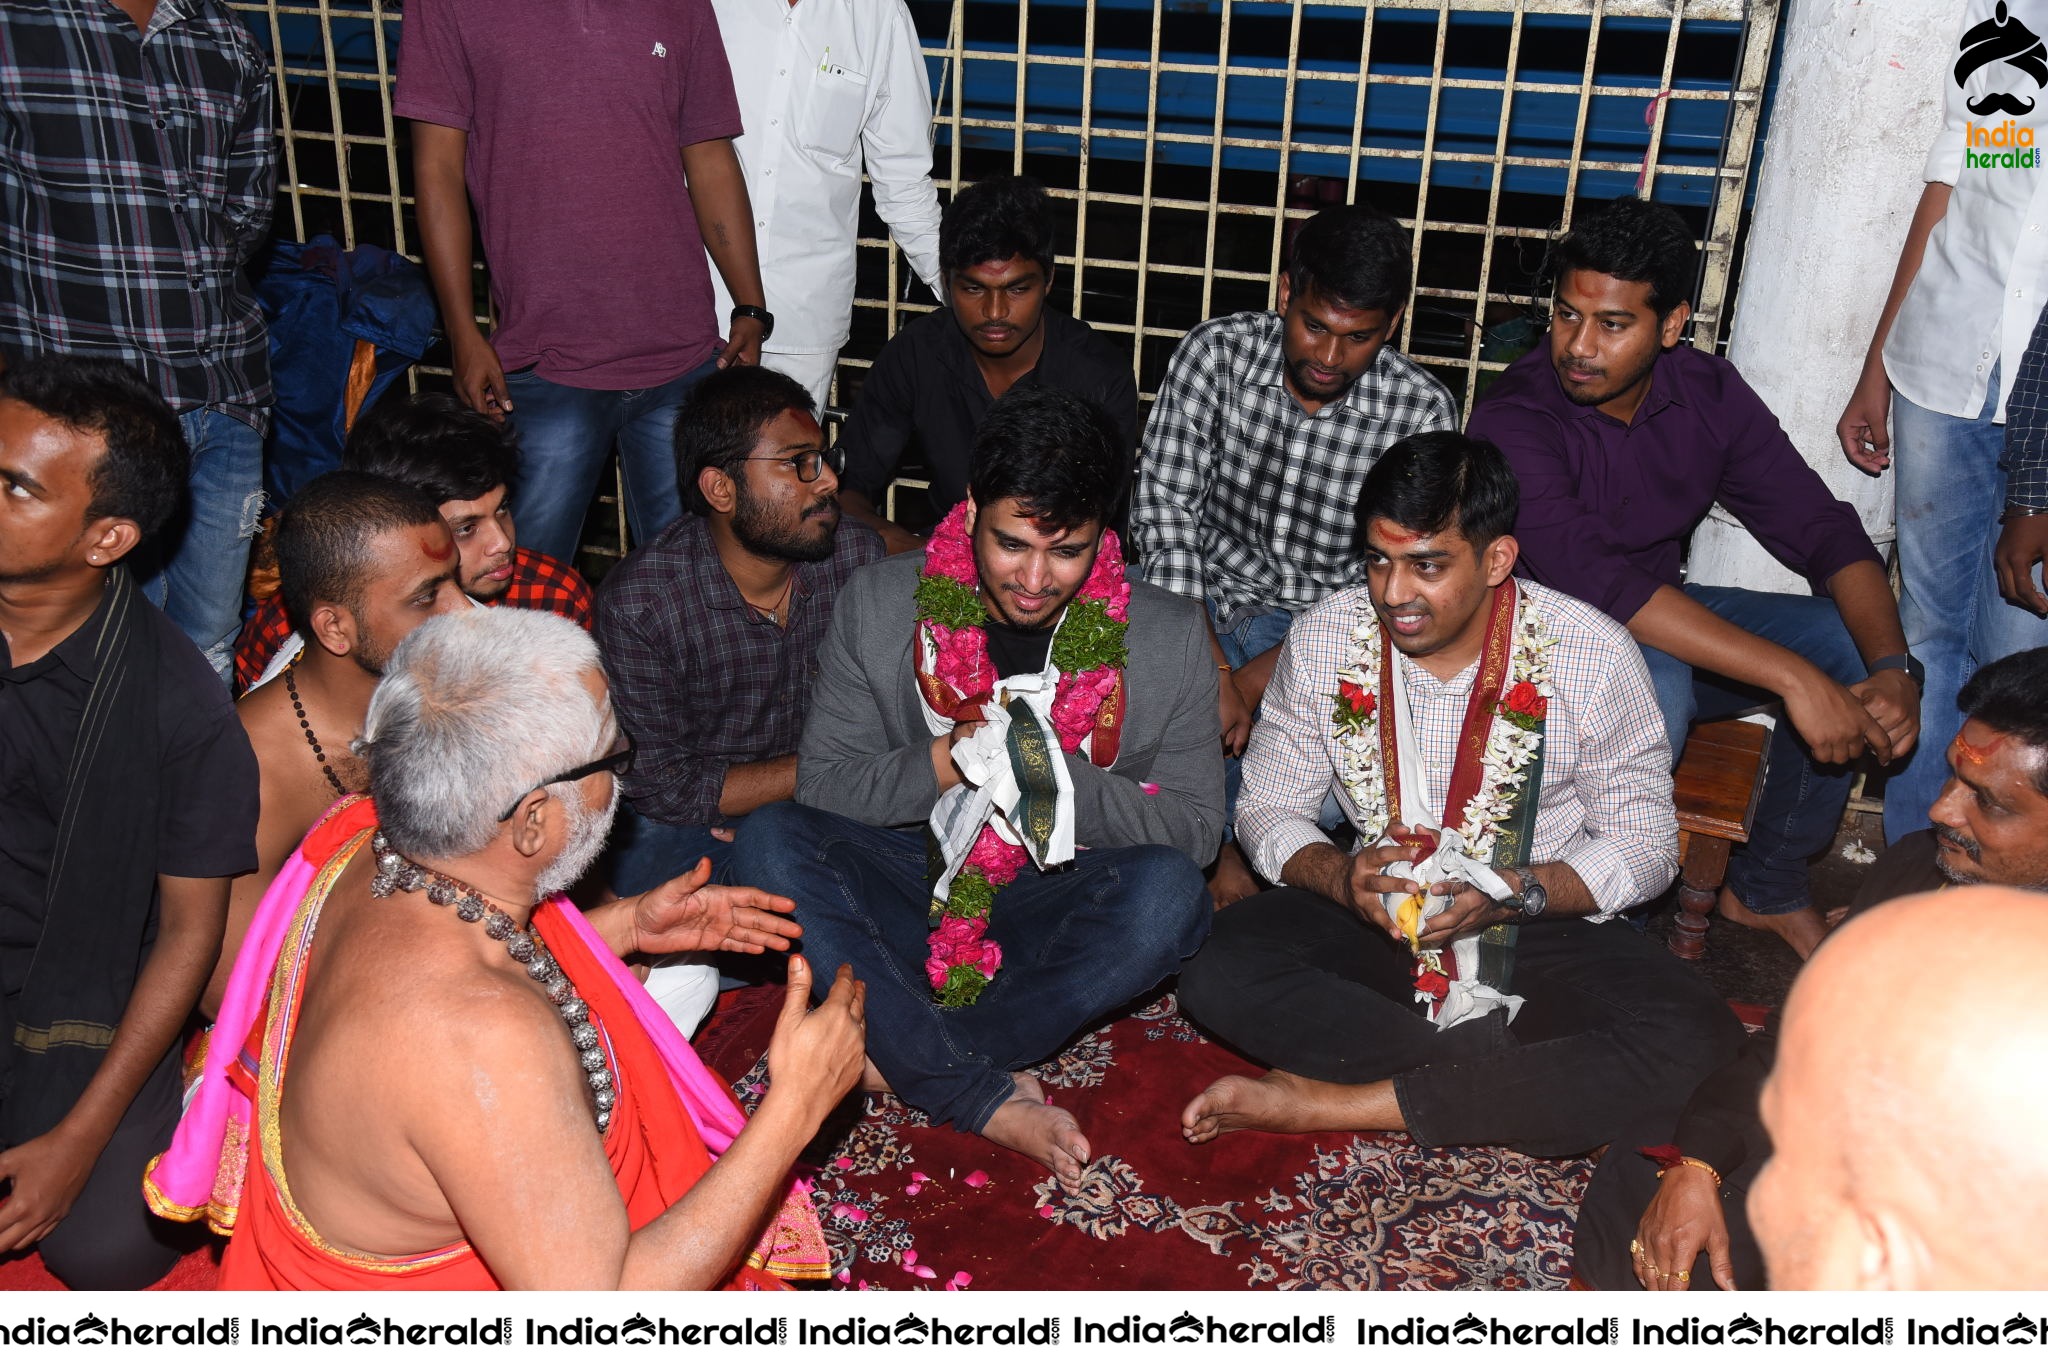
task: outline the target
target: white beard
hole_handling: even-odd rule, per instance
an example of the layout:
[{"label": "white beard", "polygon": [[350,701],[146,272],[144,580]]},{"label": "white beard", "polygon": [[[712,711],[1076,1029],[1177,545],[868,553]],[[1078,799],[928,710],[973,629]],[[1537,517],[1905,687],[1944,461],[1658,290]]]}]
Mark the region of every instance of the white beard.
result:
[{"label": "white beard", "polygon": [[622,794],[622,786],[614,776],[609,804],[600,812],[582,805],[580,798],[564,803],[570,827],[568,842],[554,860],[538,876],[536,888],[536,899],[545,900],[574,887],[604,847]]}]

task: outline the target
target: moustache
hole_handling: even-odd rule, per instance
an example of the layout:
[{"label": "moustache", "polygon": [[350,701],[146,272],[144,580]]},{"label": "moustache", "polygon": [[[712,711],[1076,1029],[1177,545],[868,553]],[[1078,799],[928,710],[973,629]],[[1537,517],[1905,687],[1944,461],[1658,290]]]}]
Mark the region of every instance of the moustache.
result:
[{"label": "moustache", "polygon": [[2002,92],[1991,92],[1977,100],[1968,102],[1966,107],[1973,113],[1981,117],[1996,113],[2024,116],[2032,112],[2036,102]]},{"label": "moustache", "polygon": [[805,510],[803,516],[808,518],[829,510],[835,512],[841,511],[841,505],[836,493],[820,499]]},{"label": "moustache", "polygon": [[1957,846],[1970,858],[1977,859],[1981,854],[1981,847],[1978,842],[1970,839],[1954,828],[1935,823],[1932,828],[1933,832],[1938,839],[1945,840]]}]

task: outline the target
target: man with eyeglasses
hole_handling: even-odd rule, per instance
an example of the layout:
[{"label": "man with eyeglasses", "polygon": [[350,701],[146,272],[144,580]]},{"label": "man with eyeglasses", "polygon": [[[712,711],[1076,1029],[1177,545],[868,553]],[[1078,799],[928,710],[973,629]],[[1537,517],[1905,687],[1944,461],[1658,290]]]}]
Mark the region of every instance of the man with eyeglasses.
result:
[{"label": "man with eyeglasses", "polygon": [[[809,707],[818,650],[840,588],[854,569],[883,556],[881,537],[865,526],[841,519],[838,492],[840,453],[825,451],[809,391],[793,378],[765,367],[729,369],[703,380],[678,414],[678,478],[693,508],[609,574],[599,595],[596,632],[621,721],[639,745],[615,846],[611,885],[621,896],[637,895],[710,859],[712,879],[722,878],[733,830],[756,808],[794,796],[797,746]],[[648,986],[686,1033],[708,1012],[716,994],[716,973],[705,963],[665,963],[654,968]]]},{"label": "man with eyeglasses", "polygon": [[333,807],[282,870],[252,924],[216,1026],[217,1038],[251,1044],[210,1049],[171,1147],[149,1166],[146,1192],[159,1212],[234,1230],[221,1266],[224,1289],[779,1289],[785,1277],[825,1278],[830,1268],[816,1214],[790,1166],[860,1073],[865,993],[845,968],[818,1009],[806,1010],[813,970],[794,954],[774,1039],[775,1087],[747,1118],[619,961],[665,950],[785,951],[799,932],[786,899],[689,878],[581,913],[565,896],[604,845],[619,795],[612,771],[629,757],[590,635],[550,613],[505,609],[444,615],[416,630],[394,651],[362,725],[370,794]]}]

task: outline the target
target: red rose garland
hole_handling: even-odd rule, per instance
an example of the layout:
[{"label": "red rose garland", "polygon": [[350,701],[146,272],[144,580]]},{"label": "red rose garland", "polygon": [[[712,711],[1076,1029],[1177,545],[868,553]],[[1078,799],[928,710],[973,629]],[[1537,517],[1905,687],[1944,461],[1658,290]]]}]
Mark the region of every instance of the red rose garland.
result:
[{"label": "red rose garland", "polygon": [[[1115,760],[1124,711],[1123,671],[1130,590],[1116,533],[1104,530],[1092,572],[1066,611],[1050,645],[1049,663],[1060,670],[1050,715],[1062,751],[1078,753],[1086,742],[1089,761],[1105,769]],[[917,680],[926,704],[938,715],[957,721],[979,720],[997,681],[987,648],[987,612],[977,593],[979,578],[962,503],[943,520],[930,539],[916,595],[918,609]],[[927,974],[939,1004],[951,1008],[972,1004],[1002,965],[1001,947],[986,935],[995,892],[1016,879],[1029,855],[998,833],[994,816],[985,824],[952,882],[928,939]]]}]

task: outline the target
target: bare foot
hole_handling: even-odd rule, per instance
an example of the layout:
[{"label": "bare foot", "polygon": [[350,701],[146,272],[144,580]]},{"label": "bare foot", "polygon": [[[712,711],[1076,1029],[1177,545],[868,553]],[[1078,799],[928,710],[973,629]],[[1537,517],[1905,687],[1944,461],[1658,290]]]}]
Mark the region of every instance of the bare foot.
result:
[{"label": "bare foot", "polygon": [[1238,846],[1232,841],[1221,846],[1208,886],[1217,910],[1256,894],[1260,889]]},{"label": "bare foot", "polygon": [[1785,914],[1761,915],[1752,911],[1737,899],[1730,889],[1723,886],[1716,907],[1717,914],[1734,924],[1769,931],[1784,940],[1802,960],[1809,959],[1831,927],[1822,915],[1809,906]]},{"label": "bare foot", "polygon": [[1068,1191],[1078,1187],[1083,1169],[1090,1159],[1090,1148],[1074,1117],[1066,1110],[1046,1103],[1041,1086],[1025,1073],[1017,1073],[1012,1097],[999,1106],[981,1131],[983,1137],[1022,1154],[1047,1167]]},{"label": "bare foot", "polygon": [[893,1094],[894,1090],[879,1070],[872,1058],[864,1057],[860,1087],[863,1092],[882,1094]]},{"label": "bare foot", "polygon": [[1406,1129],[1389,1081],[1352,1086],[1323,1082],[1276,1070],[1258,1078],[1232,1074],[1217,1079],[1188,1104],[1181,1117],[1183,1136],[1190,1143],[1205,1143],[1237,1129],[1282,1133]]}]

